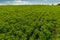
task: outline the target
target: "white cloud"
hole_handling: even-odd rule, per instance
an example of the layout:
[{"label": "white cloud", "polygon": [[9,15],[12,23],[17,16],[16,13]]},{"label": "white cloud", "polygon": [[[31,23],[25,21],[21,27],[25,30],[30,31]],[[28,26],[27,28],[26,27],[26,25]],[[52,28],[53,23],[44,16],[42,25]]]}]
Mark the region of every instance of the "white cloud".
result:
[{"label": "white cloud", "polygon": [[[3,3],[0,3],[0,5],[30,5],[34,4],[34,5],[39,4],[43,5],[41,4],[46,5],[51,5],[51,3],[45,3],[41,2],[39,3],[35,3],[27,1],[17,0],[13,0],[15,1],[7,1]],[[55,5],[58,3],[53,3]],[[48,0],[44,0],[46,1]]]},{"label": "white cloud", "polygon": [[26,1],[17,0],[13,1],[7,1],[3,3],[0,3],[1,6],[2,4],[5,5],[18,5],[21,4],[19,5],[31,4],[35,4],[33,3],[32,3],[28,1]]}]

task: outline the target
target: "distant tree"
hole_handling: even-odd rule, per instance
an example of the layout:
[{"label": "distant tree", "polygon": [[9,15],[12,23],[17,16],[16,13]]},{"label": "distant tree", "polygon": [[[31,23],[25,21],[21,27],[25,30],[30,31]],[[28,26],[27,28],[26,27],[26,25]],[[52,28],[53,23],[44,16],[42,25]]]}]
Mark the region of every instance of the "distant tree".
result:
[{"label": "distant tree", "polygon": [[52,6],[54,5],[53,3]]},{"label": "distant tree", "polygon": [[59,5],[60,5],[60,3],[56,4]]}]

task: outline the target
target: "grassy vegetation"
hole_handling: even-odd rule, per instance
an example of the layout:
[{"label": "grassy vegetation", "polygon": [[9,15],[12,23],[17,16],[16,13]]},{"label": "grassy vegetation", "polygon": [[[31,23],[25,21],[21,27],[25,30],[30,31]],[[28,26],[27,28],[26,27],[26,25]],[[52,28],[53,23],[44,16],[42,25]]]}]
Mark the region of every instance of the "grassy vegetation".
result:
[{"label": "grassy vegetation", "polygon": [[21,6],[23,5],[19,6],[0,6],[0,40],[60,40],[60,6],[46,6],[48,5],[44,6],[39,5],[41,6],[37,5],[32,6],[34,5],[26,6]]}]

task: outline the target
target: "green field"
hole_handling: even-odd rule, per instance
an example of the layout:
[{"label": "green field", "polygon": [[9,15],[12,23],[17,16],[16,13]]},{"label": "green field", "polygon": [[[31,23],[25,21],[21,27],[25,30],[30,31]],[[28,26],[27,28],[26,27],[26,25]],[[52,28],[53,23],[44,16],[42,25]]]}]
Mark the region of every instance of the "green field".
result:
[{"label": "green field", "polygon": [[31,6],[27,5],[29,6],[25,5],[24,6],[22,5],[20,6],[0,6],[0,40],[60,40],[60,6],[53,6],[45,5],[47,6],[39,5],[29,5]]}]

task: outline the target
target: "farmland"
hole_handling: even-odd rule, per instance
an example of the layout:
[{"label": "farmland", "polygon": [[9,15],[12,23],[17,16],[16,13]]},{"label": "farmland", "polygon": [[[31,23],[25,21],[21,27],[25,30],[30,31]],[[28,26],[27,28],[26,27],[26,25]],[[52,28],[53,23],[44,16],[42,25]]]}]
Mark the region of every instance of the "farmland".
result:
[{"label": "farmland", "polygon": [[47,6],[39,5],[29,5],[31,6],[27,5],[23,5],[25,6],[22,5],[20,6],[0,6],[0,40],[60,40],[60,6],[53,6],[45,5]]}]

